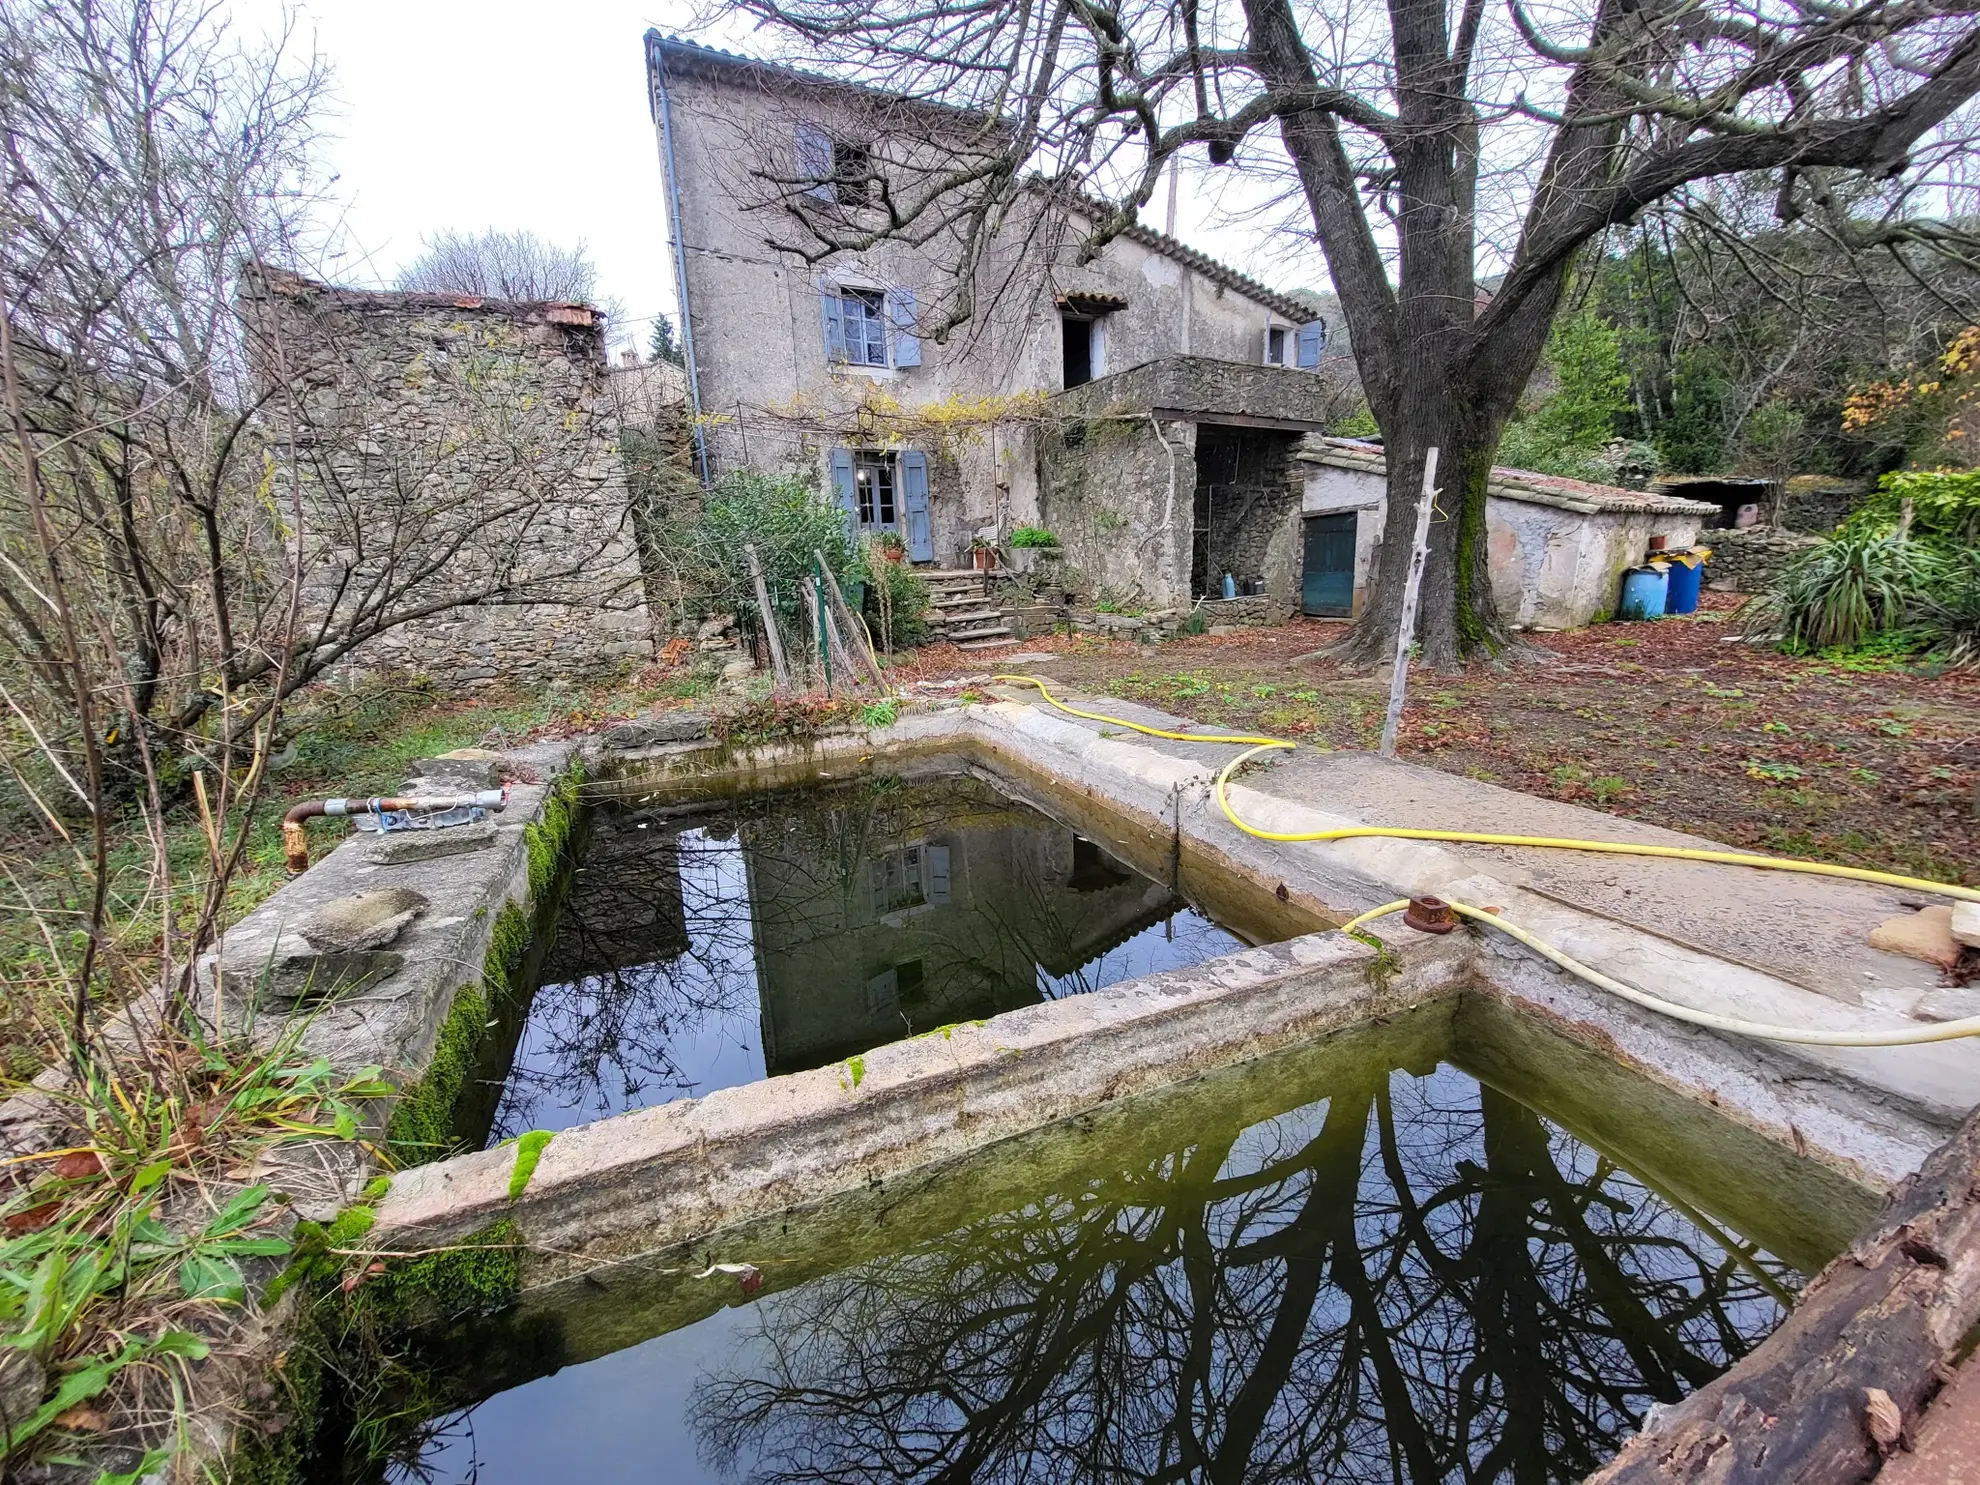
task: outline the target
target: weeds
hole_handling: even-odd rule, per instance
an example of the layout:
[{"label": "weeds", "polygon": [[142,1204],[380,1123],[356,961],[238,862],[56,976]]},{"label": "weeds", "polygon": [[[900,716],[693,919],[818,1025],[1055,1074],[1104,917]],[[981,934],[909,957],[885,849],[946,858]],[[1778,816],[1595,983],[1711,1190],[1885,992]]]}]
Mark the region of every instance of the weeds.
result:
[{"label": "weeds", "polygon": [[[154,1444],[189,1394],[187,1367],[223,1341],[250,1294],[249,1262],[281,1258],[292,1251],[280,1201],[266,1183],[243,1184],[244,1174],[276,1147],[303,1140],[357,1138],[359,1103],[391,1094],[375,1068],[339,1077],[326,1059],[299,1056],[300,1025],[264,1052],[164,1027],[137,1049],[89,1058],[87,1076],[72,1090],[50,1094],[66,1138],[55,1148],[14,1158],[2,1169],[8,1190],[0,1209],[0,1369],[10,1396],[38,1399],[2,1424],[7,1459],[39,1458],[80,1432],[139,1447]],[[133,1404],[147,1389],[119,1387],[119,1408],[87,1407],[133,1369],[161,1374],[172,1411]]]}]

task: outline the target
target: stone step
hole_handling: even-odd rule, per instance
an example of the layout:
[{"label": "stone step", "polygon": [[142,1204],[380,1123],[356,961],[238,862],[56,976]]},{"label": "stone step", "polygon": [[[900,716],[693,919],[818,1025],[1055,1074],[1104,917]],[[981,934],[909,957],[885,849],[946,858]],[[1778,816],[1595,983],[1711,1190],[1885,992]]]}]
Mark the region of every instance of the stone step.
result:
[{"label": "stone step", "polygon": [[990,600],[980,592],[939,597],[932,600],[930,607],[938,610],[982,606]]},{"label": "stone step", "polygon": [[1005,616],[1000,608],[981,604],[963,608],[958,608],[945,613],[936,613],[928,616],[928,622],[937,626],[950,626],[978,621],[998,620]]},{"label": "stone step", "polygon": [[959,643],[965,640],[989,638],[999,636],[1007,636],[1011,633],[1009,624],[1000,622],[992,625],[986,625],[966,629],[947,631],[946,637]]},{"label": "stone step", "polygon": [[1006,637],[1007,638],[986,638],[957,642],[957,648],[968,651],[978,651],[1016,646],[1023,642],[1018,639]]}]

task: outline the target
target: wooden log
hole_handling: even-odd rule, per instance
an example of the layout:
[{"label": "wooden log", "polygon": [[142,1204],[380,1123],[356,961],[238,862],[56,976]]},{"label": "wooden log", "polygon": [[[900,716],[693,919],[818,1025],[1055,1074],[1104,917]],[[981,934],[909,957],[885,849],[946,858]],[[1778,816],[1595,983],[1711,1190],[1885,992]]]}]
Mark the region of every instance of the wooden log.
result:
[{"label": "wooden log", "polygon": [[1665,1412],[1587,1481],[1587,1485],[1854,1485],[1875,1478],[1884,1460],[1869,1430],[1870,1389],[1882,1390],[1897,1405],[1907,1430],[1951,1375],[1963,1343],[1980,1320],[1980,1110],[1913,1175],[1893,1191],[1877,1223],[1808,1285],[1791,1315],[1771,1337],[1725,1374]]},{"label": "wooden log", "polygon": [[814,557],[823,575],[834,610],[840,616],[847,644],[856,651],[854,661],[860,673],[870,678],[875,687],[884,694],[887,689],[886,681],[868,645],[863,642],[863,627],[850,609],[836,580],[836,576],[825,562],[821,551],[814,550]]},{"label": "wooden log", "polygon": [[753,543],[745,543],[745,551],[772,661],[776,687],[780,692],[789,689],[790,677],[774,612],[771,607],[767,591],[767,585],[758,553]]}]

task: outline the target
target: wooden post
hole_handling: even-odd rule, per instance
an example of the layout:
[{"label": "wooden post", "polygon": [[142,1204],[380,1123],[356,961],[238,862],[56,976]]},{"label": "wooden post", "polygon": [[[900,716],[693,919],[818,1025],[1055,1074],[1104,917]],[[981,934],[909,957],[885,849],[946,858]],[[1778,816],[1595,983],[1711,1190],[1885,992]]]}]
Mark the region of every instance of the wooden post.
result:
[{"label": "wooden post", "polygon": [[790,676],[774,612],[771,607],[767,591],[767,586],[758,552],[753,543],[745,543],[745,552],[751,572],[754,591],[763,623],[772,662],[776,688],[780,691],[788,690],[790,683]]},{"label": "wooden post", "polygon": [[825,686],[829,696],[831,689],[831,668],[824,627],[814,579],[810,581],[800,581],[799,587],[804,604],[812,641],[816,651],[817,662],[822,669]]},{"label": "wooden post", "polygon": [[1435,480],[1439,456],[1439,449],[1433,445],[1427,452],[1412,551],[1401,608],[1387,715],[1378,751],[1381,757],[1393,757],[1405,698],[1410,649],[1413,643],[1422,576],[1427,559],[1430,520],[1436,495]]},{"label": "wooden post", "polygon": [[850,649],[855,667],[870,678],[876,687],[884,694],[887,689],[886,681],[865,643],[853,643],[861,636],[860,628],[836,580],[836,576],[825,561],[821,552],[813,550],[819,571],[823,573],[835,611],[842,619],[845,635],[845,648]]}]

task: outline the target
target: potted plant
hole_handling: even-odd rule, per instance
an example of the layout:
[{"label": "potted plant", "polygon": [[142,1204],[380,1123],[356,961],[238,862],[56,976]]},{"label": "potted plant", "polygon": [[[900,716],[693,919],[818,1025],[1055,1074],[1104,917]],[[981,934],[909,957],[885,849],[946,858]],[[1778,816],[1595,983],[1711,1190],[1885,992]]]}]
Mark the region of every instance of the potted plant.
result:
[{"label": "potted plant", "polygon": [[885,561],[896,563],[905,562],[906,550],[904,542],[896,531],[883,531],[878,535],[877,542]]},{"label": "potted plant", "polygon": [[996,550],[990,541],[981,536],[972,539],[971,547],[974,569],[980,572],[992,572],[995,568]]},{"label": "potted plant", "polygon": [[1055,534],[1044,528],[1028,524],[1019,526],[1013,531],[1010,541],[1013,570],[1020,574],[1030,574],[1045,558],[1056,558],[1059,554],[1059,542]]}]

